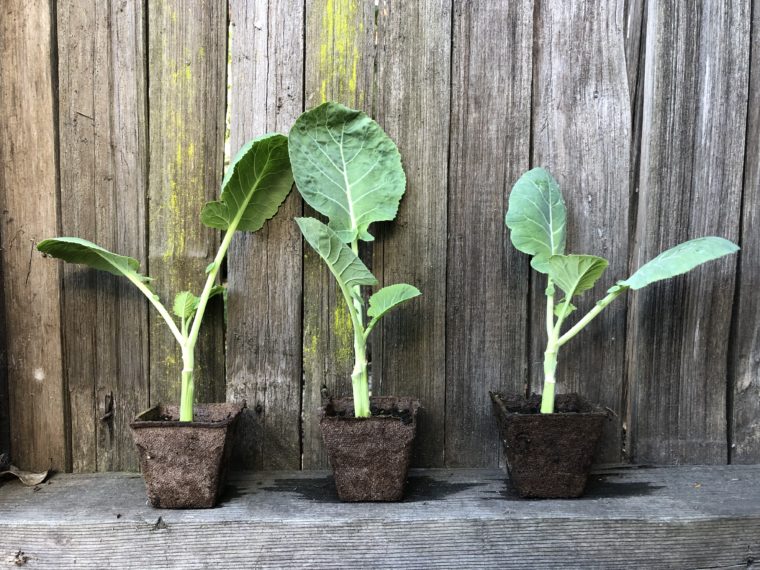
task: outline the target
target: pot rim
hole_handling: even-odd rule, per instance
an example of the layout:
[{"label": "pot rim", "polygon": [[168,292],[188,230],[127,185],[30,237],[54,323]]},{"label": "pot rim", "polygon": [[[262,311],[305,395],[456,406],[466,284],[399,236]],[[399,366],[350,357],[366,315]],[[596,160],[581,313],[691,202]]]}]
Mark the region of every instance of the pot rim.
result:
[{"label": "pot rim", "polygon": [[231,423],[235,422],[242,411],[247,406],[244,400],[242,403],[214,403],[196,404],[195,407],[218,405],[227,405],[233,408],[233,415],[220,421],[212,422],[185,422],[177,420],[148,420],[140,418],[159,408],[165,404],[158,403],[138,414],[129,424],[131,429],[156,428],[227,428]]},{"label": "pot rim", "polygon": [[561,419],[576,418],[593,418],[600,417],[609,418],[613,413],[604,408],[583,398],[583,400],[590,404],[595,410],[588,412],[553,412],[549,414],[535,413],[525,413],[509,411],[506,407],[502,398],[502,394],[498,392],[489,391],[489,395],[501,414],[506,417],[508,416],[512,417],[527,418],[540,417],[545,419],[539,421],[557,421]]}]

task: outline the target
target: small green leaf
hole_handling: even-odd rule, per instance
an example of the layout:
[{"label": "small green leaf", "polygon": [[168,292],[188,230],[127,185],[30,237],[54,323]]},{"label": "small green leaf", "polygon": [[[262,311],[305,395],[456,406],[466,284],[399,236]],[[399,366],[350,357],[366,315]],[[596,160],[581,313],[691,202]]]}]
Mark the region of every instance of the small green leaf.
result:
[{"label": "small green leaf", "polygon": [[421,293],[416,287],[406,284],[394,284],[383,288],[372,295],[369,300],[369,307],[367,311],[367,315],[375,320],[379,320],[386,313],[400,304],[421,295]]},{"label": "small green leaf", "polygon": [[175,297],[173,305],[173,313],[178,317],[185,319],[191,318],[194,314],[198,306],[199,298],[189,291],[184,291],[177,294]]},{"label": "small green leaf", "polygon": [[323,259],[341,287],[350,292],[352,287],[363,285],[374,285],[378,283],[373,275],[349,247],[345,245],[332,229],[314,218],[295,218],[298,225],[305,239],[310,245]]},{"label": "small green leaf", "polygon": [[[566,300],[564,299],[558,303],[554,308],[555,316],[560,317],[563,310],[563,306]],[[571,303],[569,303],[565,313],[565,317],[569,316],[573,312],[578,308]]]},{"label": "small green leaf", "polygon": [[329,226],[344,244],[358,239],[371,242],[374,238],[367,231],[372,222],[393,220],[396,216],[400,201],[405,191],[406,179],[397,147],[379,125],[363,112],[351,109],[337,103],[328,102],[302,114],[296,121],[289,133],[289,154],[297,187],[306,202],[317,211],[329,218]]},{"label": "small green leaf", "polygon": [[566,237],[566,211],[564,201],[557,182],[548,171],[542,168],[535,168],[522,175],[514,185],[510,194],[505,222],[510,231],[510,238],[515,248],[525,253],[546,258],[564,253]]},{"label": "small green leaf", "polygon": [[209,295],[209,299],[219,295],[226,295],[227,288],[223,285],[216,285],[211,288]]},{"label": "small green leaf", "polygon": [[628,279],[618,282],[616,286],[627,287],[637,290],[657,281],[670,278],[687,272],[704,263],[738,251],[740,247],[725,238],[711,236],[694,239],[680,244],[662,253],[641,267]]},{"label": "small green leaf", "polygon": [[227,170],[223,180],[220,201],[206,203],[201,213],[202,223],[209,227],[226,230],[234,224],[236,230],[254,232],[260,229],[266,221],[274,216],[292,188],[293,178],[288,155],[288,138],[281,134],[267,134],[251,141],[243,146]]},{"label": "small green leaf", "polygon": [[207,274],[214,270],[216,266],[216,264],[215,262],[211,262],[205,269],[205,273]]},{"label": "small green leaf", "polygon": [[37,249],[43,253],[70,263],[84,265],[119,276],[123,276],[146,284],[150,282],[150,278],[139,273],[140,263],[135,259],[113,253],[89,241],[74,237],[61,237],[43,240],[37,245]]},{"label": "small green leaf", "polygon": [[[600,257],[589,255],[576,255],[556,255],[540,261],[540,266],[564,293],[569,298],[578,295],[591,288],[608,266],[608,261]],[[534,262],[539,258],[534,258]]]}]

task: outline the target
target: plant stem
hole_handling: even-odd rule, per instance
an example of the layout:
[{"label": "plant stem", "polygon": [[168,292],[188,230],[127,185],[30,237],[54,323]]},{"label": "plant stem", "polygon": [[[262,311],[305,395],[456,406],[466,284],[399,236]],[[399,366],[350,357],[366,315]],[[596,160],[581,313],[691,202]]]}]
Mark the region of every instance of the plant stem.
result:
[{"label": "plant stem", "polygon": [[621,286],[621,288],[607,294],[604,298],[597,302],[593,308],[581,319],[563,335],[558,340],[558,347],[561,347],[574,337],[586,326],[605,308],[615,299],[627,289]]},{"label": "plant stem", "polygon": [[541,414],[549,414],[554,412],[554,406],[556,379],[557,357],[558,348],[556,344],[556,336],[552,334],[547,345],[544,357],[544,381],[541,404]]},{"label": "plant stem", "polygon": [[547,298],[546,315],[547,346],[545,351],[544,360],[544,381],[542,393],[541,408],[541,413],[553,413],[554,409],[554,398],[556,381],[555,376],[557,364],[557,352],[558,348],[556,342],[558,329],[562,319],[558,319],[556,326],[554,320],[554,302],[555,288],[552,279],[548,278],[547,286],[545,293]]},{"label": "plant stem", "polygon": [[183,369],[181,374],[182,380],[181,387],[180,410],[180,421],[185,421],[189,422],[193,421],[194,385],[194,352],[193,347],[186,346],[182,351]]},{"label": "plant stem", "polygon": [[[364,323],[363,306],[361,302],[361,290],[359,286],[353,286],[352,291],[353,295],[345,300],[349,305],[349,310],[352,316],[352,321],[354,332],[354,344],[355,362],[352,374],[352,386],[354,406],[354,417],[370,417],[369,387],[366,352],[366,335],[364,329]],[[358,239],[354,239],[351,244],[352,250],[357,257],[359,256]]]},{"label": "plant stem", "polygon": [[153,305],[165,321],[176,340],[182,346],[184,346],[185,339],[173,319],[159,299],[157,295],[150,290],[143,282],[128,275],[126,275],[129,280],[144,294]]}]

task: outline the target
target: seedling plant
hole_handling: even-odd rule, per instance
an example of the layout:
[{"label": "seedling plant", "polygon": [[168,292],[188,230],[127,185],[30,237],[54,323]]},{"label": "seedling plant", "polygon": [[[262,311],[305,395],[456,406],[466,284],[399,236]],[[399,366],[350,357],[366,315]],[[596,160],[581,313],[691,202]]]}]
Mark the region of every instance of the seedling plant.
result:
[{"label": "seedling plant", "polygon": [[[632,275],[609,288],[606,295],[576,323],[563,333],[562,328],[568,316],[576,310],[571,300],[591,289],[609,265],[606,259],[592,255],[565,254],[566,232],[566,213],[565,204],[557,182],[548,171],[542,168],[534,168],[521,176],[514,186],[510,195],[506,220],[512,243],[516,249],[532,256],[531,267],[538,272],[546,275],[546,326],[547,342],[544,354],[544,381],[540,413],[553,413],[559,349],[570,341],[610,304],[628,290],[638,290],[652,283],[685,273],[704,263],[738,251],[737,245],[722,237],[702,237],[685,242],[665,251],[641,267]],[[557,289],[561,290],[563,297],[555,302]]]},{"label": "seedling plant", "polygon": [[135,259],[113,253],[87,240],[75,237],[60,237],[41,241],[37,247],[43,253],[71,263],[80,264],[126,278],[146,297],[163,319],[181,348],[183,367],[181,373],[180,422],[193,421],[195,349],[203,317],[210,299],[216,295],[225,294],[225,288],[218,283],[218,276],[235,231],[256,232],[266,221],[274,216],[292,188],[293,178],[289,162],[286,136],[278,134],[268,134],[251,141],[244,146],[229,166],[222,182],[220,200],[205,204],[201,214],[201,221],[206,226],[224,231],[223,239],[213,261],[205,270],[207,277],[202,291],[198,297],[190,291],[182,291],[175,296],[172,309],[177,321],[169,312],[151,287],[151,278],[138,272],[141,264]]},{"label": "seedling plant", "polygon": [[383,287],[369,298],[366,314],[361,286],[374,286],[379,283],[359,257],[359,241],[371,242],[375,238],[367,231],[372,222],[392,220],[396,217],[400,201],[405,191],[406,180],[397,147],[377,123],[364,113],[330,101],[302,114],[295,123],[289,134],[289,153],[296,185],[306,203],[329,220],[327,225],[314,218],[304,217],[295,219],[304,238],[323,260],[335,278],[346,304],[352,325],[355,362],[352,373],[354,416],[358,418],[370,417],[368,365],[366,348],[369,335],[389,310],[421,294],[416,287],[406,284],[396,284]]}]

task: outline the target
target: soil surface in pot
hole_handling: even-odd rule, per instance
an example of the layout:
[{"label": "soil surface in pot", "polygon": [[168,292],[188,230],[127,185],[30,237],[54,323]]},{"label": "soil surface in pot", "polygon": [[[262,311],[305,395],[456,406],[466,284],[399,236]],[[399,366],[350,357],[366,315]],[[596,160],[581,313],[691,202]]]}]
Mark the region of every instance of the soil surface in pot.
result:
[{"label": "soil surface in pot", "polygon": [[194,407],[194,422],[179,422],[178,406],[156,406],[138,416],[131,425],[149,500],[154,507],[165,508],[209,508],[215,505],[223,489],[234,433],[235,422],[242,408],[240,404],[199,404]]},{"label": "soil surface in pot", "polygon": [[510,478],[518,493],[523,497],[546,498],[568,498],[583,495],[595,450],[607,415],[603,409],[588,402],[577,394],[559,394],[555,400],[555,414],[540,414],[540,396],[535,394],[527,398],[517,395],[500,396],[494,393],[493,398],[495,410],[500,423]]},{"label": "soil surface in pot", "polygon": [[416,433],[416,415],[420,407],[418,401],[411,398],[377,397],[371,399],[370,409],[372,414],[371,418],[354,418],[352,398],[331,399],[322,410],[321,427],[330,462],[332,466],[338,495],[342,501],[397,501],[402,499],[410,462],[413,443]]}]

